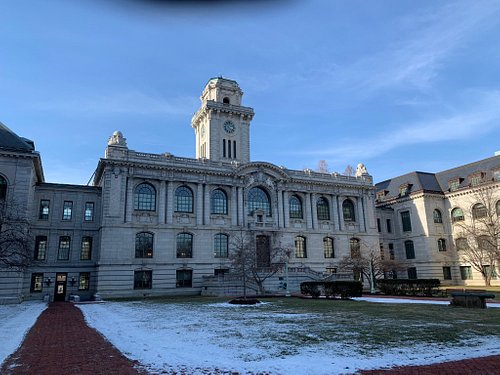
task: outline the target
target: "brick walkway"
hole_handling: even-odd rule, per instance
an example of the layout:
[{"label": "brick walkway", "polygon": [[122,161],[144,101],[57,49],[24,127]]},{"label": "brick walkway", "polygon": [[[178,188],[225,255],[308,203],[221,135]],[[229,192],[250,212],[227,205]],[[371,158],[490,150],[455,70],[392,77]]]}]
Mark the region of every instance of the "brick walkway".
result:
[{"label": "brick walkway", "polygon": [[21,347],[6,360],[0,370],[1,375],[20,375],[31,374],[44,375],[77,374],[85,375],[98,374],[135,375],[144,373],[134,369],[134,363],[126,358],[97,332],[86,325],[81,311],[70,303],[64,302],[50,304],[48,308],[42,313],[35,324],[28,333]]},{"label": "brick walkway", "polygon": [[[135,367],[138,363],[127,359],[95,330],[87,326],[80,310],[71,304],[64,303],[51,303],[47,309],[42,313],[35,324],[29,332],[20,348],[5,361],[0,371],[1,375],[18,375],[33,374],[42,375],[77,374],[86,375],[101,374],[131,375],[146,374],[146,372]],[[364,375],[472,375],[500,375],[500,355],[421,366],[411,366],[401,367],[385,370],[373,370],[359,372]]]}]

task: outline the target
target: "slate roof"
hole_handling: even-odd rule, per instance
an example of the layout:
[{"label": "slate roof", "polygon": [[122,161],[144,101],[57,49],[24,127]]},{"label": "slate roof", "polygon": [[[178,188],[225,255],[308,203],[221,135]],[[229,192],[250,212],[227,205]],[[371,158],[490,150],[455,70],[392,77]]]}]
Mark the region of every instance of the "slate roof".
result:
[{"label": "slate roof", "polygon": [[461,166],[440,172],[436,173],[421,172],[417,171],[413,172],[380,182],[375,185],[377,193],[382,191],[386,191],[385,198],[395,198],[399,197],[400,191],[400,186],[409,184],[409,193],[420,191],[442,194],[449,191],[449,181],[458,178],[460,182],[458,189],[470,187],[470,176],[477,172],[483,172],[483,182],[492,181],[494,170],[500,170],[500,155],[499,155]]},{"label": "slate roof", "polygon": [[32,141],[25,139],[20,137],[2,123],[0,121],[0,149],[16,151],[21,152],[30,152],[34,151],[34,145]]}]

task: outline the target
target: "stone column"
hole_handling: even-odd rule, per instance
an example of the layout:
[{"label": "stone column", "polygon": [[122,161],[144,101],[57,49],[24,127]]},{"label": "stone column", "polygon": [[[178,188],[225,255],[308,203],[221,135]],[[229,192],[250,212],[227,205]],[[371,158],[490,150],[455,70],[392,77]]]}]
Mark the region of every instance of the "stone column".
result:
[{"label": "stone column", "polygon": [[244,205],[243,192],[244,188],[243,187],[239,187],[237,188],[238,192],[238,224],[239,226],[243,226],[245,225],[245,221],[244,219],[246,215]]},{"label": "stone column", "polygon": [[363,207],[362,197],[358,197],[356,198],[357,204],[358,218],[357,222],[359,223],[359,229],[361,232],[365,232],[366,231],[365,226],[365,220],[364,216]]},{"label": "stone column", "polygon": [[209,225],[210,223],[210,213],[211,215],[210,199],[211,187],[207,184],[205,185],[204,186],[204,225]]},{"label": "stone column", "polygon": [[334,195],[332,195],[329,200],[330,202],[330,208],[329,206],[330,212],[330,219],[333,223],[333,229],[336,230],[340,230],[339,224],[339,220],[337,204],[337,197]]},{"label": "stone column", "polygon": [[283,195],[284,214],[284,225],[286,228],[290,227],[289,214],[289,201],[288,192],[284,190]]},{"label": "stone column", "polygon": [[127,205],[125,214],[126,220],[124,221],[128,222],[132,222],[132,215],[134,208],[134,182],[133,178],[129,178],[128,180],[127,187],[127,193],[126,191],[127,197]]},{"label": "stone column", "polygon": [[165,181],[161,180],[160,183],[159,193],[158,200],[158,223],[161,224],[165,224],[165,220],[166,214],[165,216],[166,208],[166,190]]},{"label": "stone column", "polygon": [[339,220],[339,227],[340,231],[344,231],[345,229],[344,221],[343,216],[342,208],[341,203],[343,197],[337,196],[336,198],[337,206],[337,213]]},{"label": "stone column", "polygon": [[317,199],[317,195],[313,193],[312,195],[311,193],[311,198],[312,216],[312,225],[313,229],[318,229],[318,225],[317,208],[317,203],[316,205]]},{"label": "stone column", "polygon": [[195,211],[196,215],[196,224],[198,225],[202,225],[203,223],[203,184],[198,182],[197,186],[196,201],[196,207]]},{"label": "stone column", "polygon": [[305,198],[305,207],[306,213],[305,217],[306,221],[306,227],[311,230],[312,226],[311,207],[311,195],[310,193],[306,193]]},{"label": "stone column", "polygon": [[172,224],[173,222],[174,201],[174,197],[173,184],[171,181],[167,181],[167,193],[166,200],[167,224]]},{"label": "stone column", "polygon": [[278,227],[282,228],[283,226],[284,228],[283,206],[283,192],[280,188],[277,193],[278,199]]},{"label": "stone column", "polygon": [[238,224],[238,200],[237,189],[234,185],[231,189],[231,197],[229,205],[231,217],[231,225],[233,226],[237,226]]}]

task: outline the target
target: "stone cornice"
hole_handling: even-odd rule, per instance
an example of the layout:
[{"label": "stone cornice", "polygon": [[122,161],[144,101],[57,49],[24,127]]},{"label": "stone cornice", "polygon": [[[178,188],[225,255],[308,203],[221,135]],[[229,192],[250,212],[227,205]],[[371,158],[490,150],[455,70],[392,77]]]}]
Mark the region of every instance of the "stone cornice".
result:
[{"label": "stone cornice", "polygon": [[204,104],[195,114],[192,119],[192,125],[196,124],[205,112],[213,110],[237,115],[247,117],[249,121],[253,118],[254,112],[253,108],[228,104],[217,102],[213,100],[207,100]]}]

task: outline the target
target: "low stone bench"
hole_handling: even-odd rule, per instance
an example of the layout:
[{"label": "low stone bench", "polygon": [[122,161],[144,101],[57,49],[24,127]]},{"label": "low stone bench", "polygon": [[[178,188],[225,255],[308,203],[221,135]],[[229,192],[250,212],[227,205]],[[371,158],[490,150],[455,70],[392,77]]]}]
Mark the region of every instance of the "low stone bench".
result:
[{"label": "low stone bench", "polygon": [[496,295],[489,293],[484,293],[462,292],[452,292],[451,295],[452,299],[450,303],[453,306],[465,307],[470,308],[486,308],[486,299],[494,299]]}]

